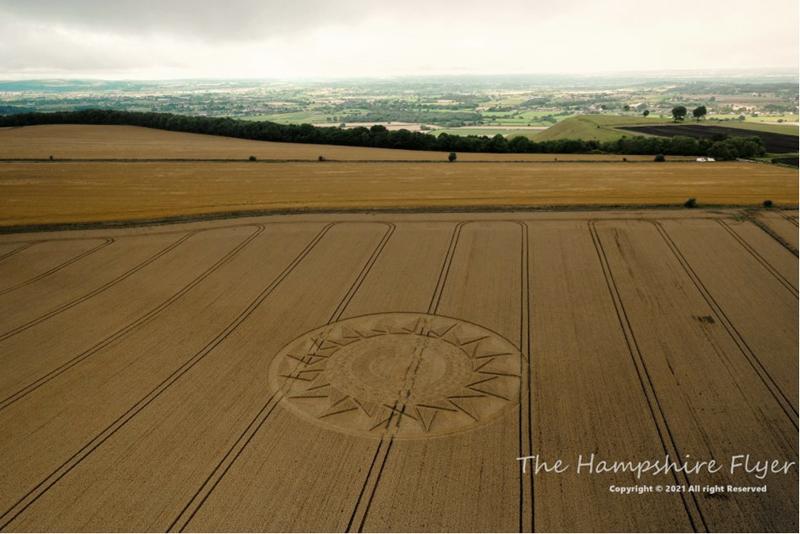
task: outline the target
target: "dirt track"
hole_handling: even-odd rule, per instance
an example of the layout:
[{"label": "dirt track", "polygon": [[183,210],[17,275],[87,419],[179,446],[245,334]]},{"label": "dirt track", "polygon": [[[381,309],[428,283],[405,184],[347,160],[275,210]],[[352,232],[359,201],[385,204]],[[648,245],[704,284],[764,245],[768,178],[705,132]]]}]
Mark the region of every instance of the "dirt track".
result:
[{"label": "dirt track", "polygon": [[768,484],[768,494],[613,494],[608,486],[635,484],[631,475],[521,474],[517,457],[530,454],[574,463],[578,454],[637,461],[665,457],[728,460],[733,453],[797,462],[797,263],[786,224],[796,228],[796,212],[678,211],[647,212],[279,216],[145,228],[0,236],[0,428],[0,527],[6,530],[429,530],[548,531],[571,530],[797,530],[797,470],[760,480],[743,472],[644,477],[640,484]]}]

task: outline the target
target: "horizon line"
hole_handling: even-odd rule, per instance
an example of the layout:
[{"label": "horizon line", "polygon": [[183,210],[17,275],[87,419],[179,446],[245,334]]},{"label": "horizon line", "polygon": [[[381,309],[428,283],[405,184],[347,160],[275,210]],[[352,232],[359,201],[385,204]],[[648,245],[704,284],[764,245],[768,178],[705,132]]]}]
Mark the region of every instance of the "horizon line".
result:
[{"label": "horizon line", "polygon": [[49,74],[15,77],[7,77],[0,72],[0,83],[17,82],[82,81],[146,82],[231,81],[243,82],[274,81],[284,82],[299,81],[337,81],[360,80],[413,79],[449,78],[462,78],[466,77],[489,78],[555,77],[581,79],[600,78],[623,78],[627,76],[645,75],[651,78],[666,77],[728,77],[737,75],[758,74],[800,78],[800,69],[789,67],[737,67],[731,68],[654,69],[614,70],[591,72],[523,72],[491,73],[480,72],[422,73],[375,74],[332,76],[319,75],[259,77],[217,76],[143,77],[124,77],[97,75],[63,75]]}]

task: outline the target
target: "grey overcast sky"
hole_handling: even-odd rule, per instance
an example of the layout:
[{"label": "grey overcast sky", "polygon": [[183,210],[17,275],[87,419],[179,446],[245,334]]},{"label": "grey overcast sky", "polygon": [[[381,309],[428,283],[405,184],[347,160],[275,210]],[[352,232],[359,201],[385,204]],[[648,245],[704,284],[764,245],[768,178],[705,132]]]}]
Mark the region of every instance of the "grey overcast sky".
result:
[{"label": "grey overcast sky", "polygon": [[163,0],[0,0],[0,78],[82,77],[109,78],[264,78],[375,76],[443,74],[562,73],[596,73],[620,71],[759,68],[798,69],[798,0],[507,0],[503,1],[441,0],[367,1],[345,0]]}]

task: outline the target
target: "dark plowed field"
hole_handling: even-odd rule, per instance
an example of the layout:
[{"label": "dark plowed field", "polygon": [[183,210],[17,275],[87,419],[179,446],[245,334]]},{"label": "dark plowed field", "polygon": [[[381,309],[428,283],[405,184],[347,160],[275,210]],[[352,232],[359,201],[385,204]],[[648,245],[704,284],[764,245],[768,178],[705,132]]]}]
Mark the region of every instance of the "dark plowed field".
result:
[{"label": "dark plowed field", "polygon": [[732,137],[751,137],[756,136],[762,139],[768,153],[789,153],[798,151],[798,137],[796,136],[736,128],[717,126],[710,126],[694,124],[676,124],[672,125],[640,126],[620,127],[618,129],[653,135],[670,137],[680,135],[699,138],[710,138],[716,135],[726,135]]}]

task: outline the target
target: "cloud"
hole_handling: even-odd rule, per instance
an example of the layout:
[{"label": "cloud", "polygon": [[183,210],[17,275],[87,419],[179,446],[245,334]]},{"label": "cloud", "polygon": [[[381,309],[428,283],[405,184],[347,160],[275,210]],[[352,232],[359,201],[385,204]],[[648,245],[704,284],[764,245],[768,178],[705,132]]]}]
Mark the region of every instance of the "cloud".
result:
[{"label": "cloud", "polygon": [[563,1],[511,0],[494,4],[483,1],[455,0],[393,2],[345,0],[299,0],[275,2],[252,0],[97,1],[0,0],[0,65],[0,76],[9,77],[32,75],[138,77],[264,77],[390,75],[439,73],[590,72],[621,70],[712,68],[797,67],[798,58],[797,0],[763,0],[755,6],[750,0],[672,0],[667,7],[662,1],[620,0],[567,0]]},{"label": "cloud", "polygon": [[201,1],[181,0],[162,1],[158,0],[117,1],[99,0],[35,0],[17,1],[1,0],[0,13],[21,21],[33,21],[54,26],[91,32],[130,35],[171,35],[203,41],[256,40],[277,35],[283,35],[308,28],[331,23],[342,23],[362,15],[365,6],[376,5],[347,0],[334,2],[322,0],[304,0],[273,2],[254,0]]}]

